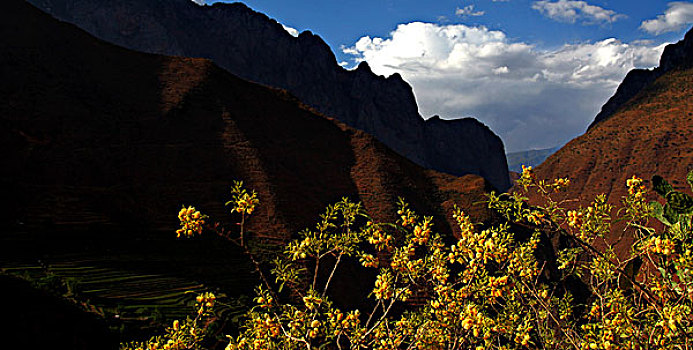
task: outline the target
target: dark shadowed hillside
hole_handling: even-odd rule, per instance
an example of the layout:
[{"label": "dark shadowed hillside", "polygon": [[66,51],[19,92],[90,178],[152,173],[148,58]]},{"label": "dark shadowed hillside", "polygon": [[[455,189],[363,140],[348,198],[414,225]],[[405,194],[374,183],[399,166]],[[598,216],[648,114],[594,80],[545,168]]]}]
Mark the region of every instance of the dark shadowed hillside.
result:
[{"label": "dark shadowed hillside", "polygon": [[510,186],[502,141],[484,124],[463,119],[442,123],[438,120],[424,121],[418,113],[418,108],[411,88],[397,73],[387,78],[375,75],[364,62],[355,71],[347,71],[338,65],[333,53],[324,41],[310,32],[305,32],[294,38],[285,31],[279,23],[238,3],[199,6],[188,0],[131,0],[117,1],[95,0],[31,0],[30,2],[61,19],[75,24],[102,39],[139,51],[172,55],[210,58],[220,66],[245,79],[285,89],[316,110],[326,115],[335,117],[350,126],[366,131],[397,152],[422,166],[456,175],[471,174],[481,175],[497,188],[504,190]]},{"label": "dark shadowed hillside", "polygon": [[149,229],[172,230],[176,224],[174,216],[182,203],[196,205],[216,217],[224,218],[224,205],[232,179],[241,179],[258,192],[262,205],[250,224],[255,233],[280,239],[311,224],[328,204],[347,196],[360,201],[379,219],[393,218],[395,198],[402,195],[425,213],[436,214],[441,230],[450,231],[445,219],[452,202],[462,203],[482,222],[486,217],[485,211],[471,209],[470,203],[480,199],[489,186],[478,176],[455,177],[424,169],[397,155],[369,135],[314,113],[288,93],[244,81],[222,70],[208,60],[171,57],[137,53],[99,41],[70,25],[58,22],[22,1],[3,2],[0,49],[3,53],[0,60],[4,78],[0,90],[4,104],[0,105],[0,138],[6,156],[1,181],[12,202],[2,201],[8,207],[3,222],[24,227],[72,227],[137,225]]},{"label": "dark shadowed hillside", "polygon": [[84,313],[74,305],[66,301],[42,291],[34,289],[28,282],[6,276],[0,275],[0,284],[2,288],[0,302],[3,317],[6,321],[0,334],[3,338],[4,347],[14,343],[17,348],[32,350],[49,348],[59,350],[89,350],[94,349],[113,350],[118,349],[117,338],[109,331],[104,322],[95,316]]},{"label": "dark shadowed hillside", "polygon": [[[219,220],[229,222],[225,206],[233,179],[245,180],[246,186],[257,191],[261,203],[246,226],[253,236],[280,244],[301,229],[312,227],[326,206],[346,196],[361,202],[377,220],[395,220],[397,196],[405,197],[421,214],[433,215],[438,231],[452,233],[452,205],[462,206],[478,223],[493,220],[482,204],[476,204],[492,186],[478,175],[457,177],[422,168],[397,154],[371,136],[315,112],[287,92],[242,80],[207,60],[138,53],[96,39],[70,24],[61,23],[22,0],[0,2],[0,100],[0,143],[5,155],[0,182],[3,192],[0,244],[0,270],[44,272],[58,277],[69,272],[92,284],[78,290],[100,307],[129,311],[131,319],[148,321],[153,318],[128,302],[145,294],[167,303],[167,292],[183,294],[187,288],[222,288],[230,297],[251,293],[256,281],[246,257],[235,247],[209,234],[194,240],[175,240],[176,215],[182,204],[193,205]],[[363,301],[370,290],[369,279],[348,271],[344,281],[336,281],[337,300]],[[103,273],[113,281],[128,280],[104,292],[94,288],[93,283],[104,283]]]}]

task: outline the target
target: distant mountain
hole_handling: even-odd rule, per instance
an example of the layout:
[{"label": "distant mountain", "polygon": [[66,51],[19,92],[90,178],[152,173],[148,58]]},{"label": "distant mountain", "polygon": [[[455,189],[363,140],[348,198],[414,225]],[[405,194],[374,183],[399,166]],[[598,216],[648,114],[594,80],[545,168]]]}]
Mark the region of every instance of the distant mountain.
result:
[{"label": "distant mountain", "polygon": [[0,88],[0,143],[5,158],[0,178],[6,198],[3,202],[3,224],[39,229],[113,227],[135,234],[147,230],[171,231],[177,224],[174,216],[182,203],[196,205],[218,219],[226,218],[224,205],[232,179],[243,179],[248,187],[258,191],[261,203],[248,228],[260,236],[281,240],[314,223],[325,206],[346,196],[361,201],[377,220],[394,220],[396,197],[402,196],[423,213],[435,215],[438,228],[444,232],[452,232],[450,209],[457,202],[480,222],[490,219],[483,206],[473,206],[491,187],[481,178],[472,174],[461,178],[422,168],[395,153],[369,135],[318,114],[286,92],[242,80],[205,59],[171,57],[133,52],[98,40],[71,25],[57,21],[22,0],[3,1],[0,6],[0,63],[3,78]]},{"label": "distant mountain", "polygon": [[502,141],[488,127],[474,120],[466,119],[442,122],[438,119],[424,121],[420,115],[411,87],[397,74],[386,78],[373,74],[365,62],[353,71],[347,71],[338,65],[334,55],[324,41],[310,32],[303,32],[296,39],[285,31],[279,23],[238,3],[231,4],[217,3],[211,6],[199,6],[188,0],[28,0],[61,20],[73,23],[102,39],[139,51],[172,55],[210,58],[222,67],[245,79],[285,89],[321,113],[335,117],[348,125],[368,132],[397,152],[422,166],[456,175],[471,174],[481,175],[497,188],[503,190],[510,186]]},{"label": "distant mountain", "polygon": [[[661,58],[662,65],[654,70],[659,76],[641,88],[636,94],[621,105],[613,115],[594,123],[585,134],[571,141],[536,168],[537,178],[550,179],[558,177],[569,177],[572,181],[565,198],[581,198],[583,202],[572,205],[585,204],[598,194],[605,193],[612,204],[618,204],[622,195],[626,193],[626,180],[634,175],[644,178],[648,187],[650,178],[655,174],[659,174],[670,181],[677,189],[689,192],[690,188],[685,181],[686,174],[693,167],[693,65],[693,53],[690,49],[693,39],[693,35],[690,30],[683,41],[667,46]],[[627,78],[621,86],[627,85]]]},{"label": "distant mountain", "polygon": [[547,158],[552,154],[557,151],[560,147],[554,147],[552,148],[542,149],[522,151],[518,152],[507,153],[506,156],[508,164],[508,167],[511,172],[522,172],[522,165],[530,166],[535,167],[542,163]]}]

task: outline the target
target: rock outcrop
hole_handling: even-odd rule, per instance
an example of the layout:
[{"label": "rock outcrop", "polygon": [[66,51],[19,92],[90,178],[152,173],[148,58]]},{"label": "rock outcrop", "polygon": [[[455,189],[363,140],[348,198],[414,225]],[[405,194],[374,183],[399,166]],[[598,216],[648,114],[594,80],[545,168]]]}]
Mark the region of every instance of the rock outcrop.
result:
[{"label": "rock outcrop", "polygon": [[658,67],[652,70],[644,69],[635,69],[630,71],[619,86],[616,92],[605,104],[588,128],[589,129],[612,116],[624,105],[641,91],[652,84],[655,80],[671,70],[678,69],[684,69],[693,67],[693,32],[689,31],[682,40],[677,43],[666,46],[660,59],[660,63]]},{"label": "rock outcrop", "polygon": [[[229,4],[217,3],[211,6],[199,6],[188,0],[129,0],[117,1],[95,0],[28,0],[61,20],[73,23],[102,39],[134,50],[162,54],[210,58],[223,68],[243,78],[263,84],[285,89],[319,112],[336,118],[351,126],[371,134],[395,151],[422,166],[456,175],[475,174],[484,176],[498,189],[505,190],[510,186],[502,141],[487,128],[461,119],[441,124],[440,120],[424,121],[420,115],[411,87],[397,74],[386,78],[373,74],[365,62],[353,71],[345,70],[337,64],[334,54],[323,40],[310,32],[303,32],[296,39],[288,34],[279,23],[239,3]],[[445,138],[429,140],[431,136]]]}]

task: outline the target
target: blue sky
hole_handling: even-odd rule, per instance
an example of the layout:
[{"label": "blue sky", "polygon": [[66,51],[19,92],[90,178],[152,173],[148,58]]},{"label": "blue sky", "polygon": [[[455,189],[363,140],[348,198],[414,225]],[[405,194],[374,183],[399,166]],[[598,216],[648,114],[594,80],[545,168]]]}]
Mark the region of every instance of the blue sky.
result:
[{"label": "blue sky", "polygon": [[450,0],[429,1],[413,0],[344,0],[340,1],[296,0],[245,0],[246,5],[297,31],[309,30],[321,36],[331,47],[340,63],[349,69],[365,59],[376,74],[387,75],[398,72],[412,85],[422,114],[426,118],[437,114],[444,118],[475,117],[486,124],[504,140],[507,152],[561,145],[583,132],[629,70],[656,66],[664,44],[679,41],[693,22],[693,1],[613,0],[480,0],[472,1]]},{"label": "blue sky", "polygon": [[[308,0],[247,0],[242,2],[255,10],[266,14],[283,24],[301,31],[309,30],[320,35],[333,49],[338,58],[343,61],[349,58],[338,48],[351,45],[364,35],[375,37],[386,37],[399,24],[419,21],[446,24],[460,23],[470,25],[483,25],[492,30],[501,30],[513,39],[531,42],[546,48],[556,47],[566,43],[615,37],[625,41],[652,39],[660,41],[677,41],[686,30],[681,30],[657,36],[638,29],[643,20],[652,19],[666,11],[668,2],[651,0],[586,1],[591,4],[629,16],[611,23],[598,25],[588,25],[577,23],[560,22],[551,19],[531,7],[535,1],[521,0],[496,1],[488,0],[470,1],[448,0],[423,1],[419,0],[346,0],[342,1]],[[484,11],[483,15],[456,15],[456,10],[473,4],[473,13]]]}]

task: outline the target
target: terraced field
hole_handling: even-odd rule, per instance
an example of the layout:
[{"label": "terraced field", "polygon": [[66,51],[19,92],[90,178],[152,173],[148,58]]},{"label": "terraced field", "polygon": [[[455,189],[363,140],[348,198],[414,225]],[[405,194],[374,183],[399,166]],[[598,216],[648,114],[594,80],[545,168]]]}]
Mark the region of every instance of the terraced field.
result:
[{"label": "terraced field", "polygon": [[231,328],[247,309],[252,291],[258,280],[245,256],[235,247],[213,239],[177,240],[167,233],[159,238],[145,235],[146,239],[124,239],[105,234],[94,240],[88,240],[86,236],[61,234],[62,240],[51,239],[43,240],[26,233],[0,235],[0,273],[16,276],[31,282],[38,288],[65,297],[85,310],[106,320],[112,330],[120,334],[121,339],[147,338],[175,319],[184,319],[193,312],[194,300],[198,293],[208,291],[214,292],[220,299],[217,309],[227,321],[226,326]]},{"label": "terraced field", "polygon": [[197,293],[209,290],[203,284],[177,277],[157,274],[138,274],[137,272],[101,266],[99,261],[67,261],[49,264],[48,266],[30,265],[3,268],[4,272],[27,278],[38,283],[50,283],[50,279],[59,279],[58,286],[65,288],[67,295],[77,300],[88,304],[94,307],[95,311],[107,317],[115,317],[125,320],[133,319],[140,320],[145,320],[151,317],[162,317],[166,319],[184,318],[190,314],[191,306]]}]

